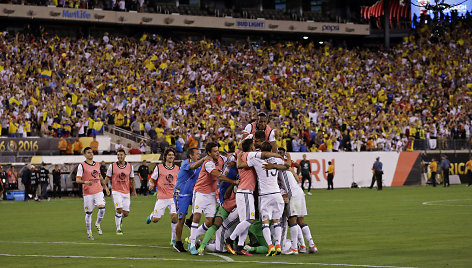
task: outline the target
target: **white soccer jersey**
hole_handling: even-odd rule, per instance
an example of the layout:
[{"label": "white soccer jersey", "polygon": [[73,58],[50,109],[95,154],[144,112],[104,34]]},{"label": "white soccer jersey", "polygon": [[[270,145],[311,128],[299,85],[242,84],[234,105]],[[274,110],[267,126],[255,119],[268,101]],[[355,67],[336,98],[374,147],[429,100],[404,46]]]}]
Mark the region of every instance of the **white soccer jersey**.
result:
[{"label": "white soccer jersey", "polygon": [[266,170],[262,167],[266,163],[270,163],[283,165],[284,161],[279,158],[275,158],[261,159],[261,152],[250,152],[247,157],[247,163],[249,167],[254,167],[257,174],[258,185],[259,191],[259,195],[264,195],[276,193],[280,193],[280,189],[278,183],[278,172],[276,169]]},{"label": "white soccer jersey", "polygon": [[282,184],[282,188],[286,191],[290,199],[292,196],[299,195],[303,195],[303,191],[296,180],[293,174],[290,170],[283,170],[279,171],[279,180],[280,180]]}]

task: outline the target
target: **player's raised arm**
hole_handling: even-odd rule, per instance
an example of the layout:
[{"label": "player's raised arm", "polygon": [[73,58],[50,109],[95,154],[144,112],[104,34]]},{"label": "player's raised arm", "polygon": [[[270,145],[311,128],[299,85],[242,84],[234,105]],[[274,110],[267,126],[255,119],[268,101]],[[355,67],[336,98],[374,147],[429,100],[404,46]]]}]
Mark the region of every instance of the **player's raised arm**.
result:
[{"label": "player's raised arm", "polygon": [[207,155],[208,156],[206,156],[199,160],[189,165],[189,169],[191,170],[199,168],[204,162],[205,161],[213,159],[211,157]]}]

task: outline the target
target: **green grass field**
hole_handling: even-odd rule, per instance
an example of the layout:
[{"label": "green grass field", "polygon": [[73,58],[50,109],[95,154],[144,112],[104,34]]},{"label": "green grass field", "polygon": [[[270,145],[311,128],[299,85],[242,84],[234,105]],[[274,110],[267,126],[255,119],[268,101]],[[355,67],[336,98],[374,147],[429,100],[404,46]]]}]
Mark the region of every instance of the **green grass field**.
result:
[{"label": "green grass field", "polygon": [[[132,199],[130,216],[124,220],[123,236],[115,235],[114,213],[111,198],[107,198],[107,211],[102,224],[104,233],[101,237],[94,231],[95,241],[90,241],[86,238],[82,198],[66,198],[42,202],[0,201],[0,267],[151,267],[190,267],[216,264],[228,267],[245,265],[246,267],[276,265],[309,265],[313,267],[335,266],[340,267],[472,267],[472,188],[461,185],[454,185],[449,188],[415,187],[386,188],[382,191],[363,189],[337,189],[333,191],[315,190],[312,196],[306,196],[309,214],[306,218],[319,249],[319,254],[302,254],[295,256],[250,256],[216,255],[192,256],[187,253],[177,253],[169,246],[170,236],[170,219],[168,215],[158,223],[146,225],[144,220],[154,206],[155,197],[151,196]],[[184,229],[185,237],[189,234],[188,229]],[[94,210],[93,223],[97,218]]]}]

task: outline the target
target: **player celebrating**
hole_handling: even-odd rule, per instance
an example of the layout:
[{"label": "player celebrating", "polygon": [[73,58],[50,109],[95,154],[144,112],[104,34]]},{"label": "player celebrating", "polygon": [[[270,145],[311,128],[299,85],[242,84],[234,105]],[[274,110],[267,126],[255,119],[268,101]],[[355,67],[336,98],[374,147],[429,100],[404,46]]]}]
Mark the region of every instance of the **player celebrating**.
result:
[{"label": "player celebrating", "polygon": [[[240,222],[226,242],[226,246],[229,252],[240,255],[247,255],[247,251],[243,249],[246,238],[248,234],[248,230],[255,218],[254,192],[256,183],[256,174],[253,168],[242,168],[238,169],[240,181],[236,195],[237,210]],[[240,154],[242,162],[247,163],[247,159],[248,155],[251,151],[255,151],[254,143],[252,139],[247,139],[242,142],[243,153]],[[261,158],[277,157],[281,158],[281,156],[277,154],[269,152],[262,152]],[[239,236],[237,250],[233,249],[234,240]]]},{"label": "player celebrating", "polygon": [[[233,181],[222,174],[221,170],[227,158],[220,156],[219,151],[218,144],[214,142],[209,142],[205,147],[207,155],[211,156],[211,160],[206,160],[201,171],[194,187],[193,202],[193,221],[191,226],[191,230],[189,250],[192,255],[197,255],[198,251],[195,246],[195,242],[197,238],[205,233],[212,224],[214,215],[216,210],[216,189],[218,180],[233,183]],[[205,222],[199,228],[199,224],[202,212],[205,213]],[[235,184],[240,183],[237,180]]]},{"label": "player celebrating", "polygon": [[263,131],[265,135],[265,140],[269,142],[270,142],[272,150],[270,151],[275,152],[277,151],[277,143],[275,137],[275,130],[271,129],[271,128],[268,124],[269,119],[268,118],[267,114],[263,112],[262,112],[258,114],[258,117],[256,121],[247,125],[243,131],[243,133],[242,140],[246,139],[247,136],[252,134],[253,135],[258,131]]},{"label": "player celebrating", "polygon": [[[278,173],[276,169],[266,169],[263,167],[269,163],[280,165],[284,165],[284,160],[277,158],[269,158],[265,160],[261,159],[261,152],[252,152],[247,155],[247,163],[242,162],[242,154],[238,155],[237,164],[238,168],[243,168],[254,167],[257,174],[259,197],[259,211],[262,222],[262,229],[264,237],[268,245],[268,251],[267,256],[279,255],[281,252],[281,229],[280,220],[282,216],[284,206],[284,202],[277,180]],[[270,152],[272,149],[272,145],[266,141],[262,143],[261,150],[263,152]],[[275,248],[272,242],[271,232],[269,226],[269,221],[272,220],[274,229],[273,237],[274,235]]]},{"label": "player celebrating", "polygon": [[126,153],[122,148],[117,151],[117,157],[118,161],[111,164],[108,169],[106,175],[106,181],[107,185],[111,178],[112,186],[112,194],[113,200],[115,207],[116,212],[115,216],[116,232],[117,235],[123,235],[121,228],[122,219],[129,215],[130,207],[130,187],[132,190],[134,197],[137,197],[134,181],[134,172],[133,168],[131,164],[125,161]]},{"label": "player celebrating", "polygon": [[165,212],[166,208],[168,208],[171,215],[171,245],[175,246],[176,240],[176,234],[177,216],[175,203],[173,197],[174,188],[179,171],[179,167],[174,162],[176,153],[173,148],[166,148],[163,154],[164,163],[157,165],[152,173],[149,188],[151,191],[157,183],[157,199],[153,211],[146,220],[147,225],[151,222],[157,223]]},{"label": "player celebrating", "polygon": [[183,246],[181,236],[183,227],[188,210],[188,206],[192,204],[193,188],[198,178],[203,162],[212,159],[208,156],[200,159],[201,154],[198,148],[191,148],[187,150],[188,158],[182,162],[177,177],[177,182],[174,189],[174,197],[176,208],[178,212],[178,221],[175,228],[176,232],[176,241],[174,248],[179,252],[186,252]]},{"label": "player celebrating", "polygon": [[100,174],[100,166],[98,162],[93,161],[93,153],[92,148],[86,147],[83,151],[86,160],[77,166],[76,182],[79,184],[83,184],[82,191],[83,189],[83,195],[85,216],[85,220],[88,238],[90,240],[94,240],[91,229],[92,213],[95,206],[98,207],[97,219],[95,225],[99,234],[102,235],[100,224],[105,214],[105,201],[103,193],[104,189],[108,196],[110,193],[105,181]]}]

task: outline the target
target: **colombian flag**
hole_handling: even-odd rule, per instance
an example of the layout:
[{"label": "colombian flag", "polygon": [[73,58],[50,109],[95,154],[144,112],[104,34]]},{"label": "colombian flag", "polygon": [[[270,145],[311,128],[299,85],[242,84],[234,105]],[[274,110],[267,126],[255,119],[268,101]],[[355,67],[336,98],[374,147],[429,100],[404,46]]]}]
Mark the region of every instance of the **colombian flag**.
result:
[{"label": "colombian flag", "polygon": [[40,75],[39,77],[42,78],[50,79],[52,74],[52,71],[50,70],[43,70]]}]

